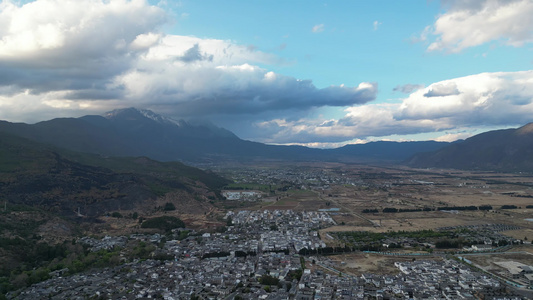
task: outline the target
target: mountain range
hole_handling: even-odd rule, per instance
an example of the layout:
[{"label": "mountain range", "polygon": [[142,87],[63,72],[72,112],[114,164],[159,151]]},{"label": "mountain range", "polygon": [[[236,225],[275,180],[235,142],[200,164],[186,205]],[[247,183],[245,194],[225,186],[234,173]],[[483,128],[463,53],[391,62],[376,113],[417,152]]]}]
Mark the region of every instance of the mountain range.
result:
[{"label": "mountain range", "polygon": [[476,170],[515,171],[533,172],[533,123],[529,123],[520,128],[490,131],[476,135],[460,142],[454,143],[435,151],[426,153],[418,153],[408,160],[407,164],[414,167],[431,167]]},{"label": "mountain range", "polygon": [[99,154],[105,156],[144,156],[160,161],[204,162],[271,160],[363,162],[372,161],[404,161],[416,153],[438,150],[449,143],[431,141],[419,142],[374,142],[357,145],[349,145],[335,149],[318,149],[299,146],[291,146],[269,145],[240,139],[231,132],[208,123],[197,124],[181,120],[177,121],[154,113],[148,110],[132,108],[113,110],[101,116],[91,115],[78,118],[59,118],[34,124],[12,123],[0,120],[0,132],[4,132],[31,140],[75,151]]},{"label": "mountain range", "polygon": [[373,162],[402,163],[415,167],[429,167],[507,171],[529,171],[533,169],[533,122],[517,129],[497,130],[483,133],[470,138],[452,143],[430,141],[408,142],[389,142],[385,141],[348,145],[334,149],[319,149],[300,146],[290,146],[270,145],[244,140],[227,130],[206,122],[202,123],[171,119],[148,110],[132,108],[113,110],[102,115],[90,115],[77,118],[59,118],[34,124],[14,123],[0,121],[0,132],[25,138],[29,140],[73,151],[97,154],[104,157],[137,157],[142,156],[159,161],[178,161],[190,163],[202,163],[236,161],[266,161],[270,160],[301,161]]},{"label": "mountain range", "polygon": [[388,162],[406,164],[413,167],[532,172],[533,168],[533,122],[520,128],[489,131],[455,143],[423,142],[374,142],[365,144],[349,145],[335,149],[316,149],[299,146],[277,146],[242,140],[231,132],[208,123],[194,123],[170,119],[147,110],[128,108],[110,112],[100,116],[55,119],[34,124],[13,123],[0,121],[0,198],[12,204],[24,204],[72,215],[81,206],[84,214],[96,216],[114,210],[130,210],[147,203],[146,199],[158,199],[172,192],[180,192],[183,199],[215,199],[220,197],[219,190],[230,181],[216,175],[184,164],[177,161],[198,162],[267,161],[272,160],[293,161]]}]

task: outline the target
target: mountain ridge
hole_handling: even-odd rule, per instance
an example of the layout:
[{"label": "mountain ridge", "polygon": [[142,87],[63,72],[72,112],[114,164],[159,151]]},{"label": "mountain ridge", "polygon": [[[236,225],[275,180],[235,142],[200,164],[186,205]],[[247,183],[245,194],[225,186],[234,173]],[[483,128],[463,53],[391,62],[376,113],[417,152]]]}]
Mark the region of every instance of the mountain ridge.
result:
[{"label": "mountain ridge", "polygon": [[455,143],[433,152],[417,154],[405,162],[412,167],[434,167],[460,169],[483,170],[510,171],[522,171],[531,172],[533,169],[533,123],[529,123],[521,127],[513,129],[505,129],[486,132],[473,136],[461,142]]},{"label": "mountain ridge", "polygon": [[32,125],[21,123],[0,122],[0,130],[32,140],[71,150],[98,154],[106,156],[145,156],[161,161],[203,162],[274,160],[303,161],[348,161],[352,162],[383,161],[402,161],[413,155],[415,151],[433,151],[446,145],[435,141],[421,142],[373,142],[362,145],[349,145],[335,149],[320,149],[297,146],[269,145],[240,139],[232,132],[209,123],[198,124],[164,117],[151,111],[134,108],[126,108],[112,111],[99,116],[89,115],[78,118],[61,118],[40,122]]}]

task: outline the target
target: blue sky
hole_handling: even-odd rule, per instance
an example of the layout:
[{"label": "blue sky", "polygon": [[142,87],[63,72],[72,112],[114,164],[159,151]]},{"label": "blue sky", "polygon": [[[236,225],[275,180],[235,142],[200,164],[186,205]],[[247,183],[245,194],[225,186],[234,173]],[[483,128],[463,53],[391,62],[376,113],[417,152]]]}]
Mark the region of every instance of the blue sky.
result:
[{"label": "blue sky", "polygon": [[532,121],[533,105],[533,2],[528,0],[362,1],[135,1],[66,0],[2,1],[0,5],[0,120],[34,122],[59,117],[99,114],[112,109],[132,106],[149,109],[171,117],[189,119],[205,119],[233,131],[242,138],[274,144],[298,144],[316,147],[333,147],[376,140],[419,140],[432,139],[450,141],[488,130],[519,126]]},{"label": "blue sky", "polygon": [[[317,87],[344,84],[357,84],[364,81],[374,81],[387,86],[387,96],[383,99],[393,97],[392,88],[403,80],[432,80],[427,75],[427,69],[423,72],[427,76],[420,76],[420,70],[425,68],[420,64],[432,58],[424,55],[425,48],[423,44],[410,43],[410,39],[419,35],[424,28],[432,22],[439,9],[438,1],[431,3],[388,1],[333,1],[329,2],[317,1],[228,1],[222,5],[216,1],[181,1],[179,6],[172,8],[176,11],[181,11],[187,15],[179,18],[171,30],[175,34],[190,34],[204,38],[217,38],[231,40],[243,45],[249,45],[267,53],[273,53],[283,59],[283,64],[264,66],[273,71],[301,79],[311,79]],[[314,26],[320,26],[320,31],[313,32]],[[398,69],[398,73],[390,73],[390,69]],[[376,30],[373,22],[378,22]],[[406,78],[399,78],[399,73]]]},{"label": "blue sky", "polygon": [[[533,59],[531,47],[499,47],[496,41],[455,54],[450,54],[445,51],[430,53],[426,51],[428,42],[416,42],[426,27],[432,25],[438,15],[445,12],[439,1],[390,1],[225,1],[223,6],[219,1],[180,1],[178,5],[169,5],[177,14],[175,24],[168,30],[175,34],[231,40],[238,44],[251,46],[268,53],[273,53],[283,59],[285,64],[262,66],[276,72],[302,79],[311,79],[317,87],[343,84],[352,85],[365,81],[378,82],[380,86],[380,101],[399,97],[392,88],[408,83],[429,84],[442,80],[485,72],[508,71],[519,71],[531,68]],[[313,27],[323,25],[323,31],[313,32]]]}]

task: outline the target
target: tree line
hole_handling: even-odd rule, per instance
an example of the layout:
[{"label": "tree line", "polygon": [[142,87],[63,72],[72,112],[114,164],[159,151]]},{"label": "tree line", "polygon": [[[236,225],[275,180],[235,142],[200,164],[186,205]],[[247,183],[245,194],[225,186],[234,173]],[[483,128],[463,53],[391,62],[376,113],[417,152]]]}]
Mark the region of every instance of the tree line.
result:
[{"label": "tree line", "polygon": [[[411,212],[434,211],[445,211],[449,210],[466,211],[474,211],[478,210],[483,211],[491,210],[494,208],[490,205],[482,205],[480,206],[443,206],[435,208],[423,207],[425,208],[404,208],[386,207],[381,210],[381,212],[386,213]],[[362,213],[379,213],[380,211],[376,208],[372,209],[366,209],[362,210]],[[516,209],[519,208],[515,205],[502,205],[500,209]],[[529,205],[525,208],[533,208],[533,205]]]}]

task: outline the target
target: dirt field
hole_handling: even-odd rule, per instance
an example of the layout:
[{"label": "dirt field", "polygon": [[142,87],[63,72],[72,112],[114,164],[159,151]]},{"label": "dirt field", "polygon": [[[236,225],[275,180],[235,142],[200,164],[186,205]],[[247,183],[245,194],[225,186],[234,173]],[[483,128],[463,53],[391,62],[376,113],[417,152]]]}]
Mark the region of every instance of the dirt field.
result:
[{"label": "dirt field", "polygon": [[[334,262],[334,268],[344,273],[356,276],[359,276],[365,273],[371,273],[381,275],[391,275],[398,274],[399,270],[394,266],[394,262],[411,261],[413,258],[405,257],[390,257],[378,255],[362,253],[354,253],[350,254],[333,256],[328,257]],[[426,258],[429,259],[440,259],[438,258]]]},{"label": "dirt field", "polygon": [[504,253],[492,254],[466,255],[462,256],[467,259],[475,265],[487,271],[505,277],[509,276],[509,270],[504,266],[519,263],[527,265],[533,265],[533,246],[529,245],[515,246],[510,250]]},{"label": "dirt field", "polygon": [[[522,177],[516,174],[479,173],[455,171],[421,171],[410,169],[366,168],[361,176],[361,170],[352,169],[352,175],[372,179],[367,181],[373,183],[366,186],[334,186],[326,193],[332,197],[324,197],[324,201],[330,201],[336,206],[341,208],[341,213],[334,217],[338,224],[346,224],[325,231],[352,230],[370,231],[407,230],[434,229],[447,226],[490,224],[506,224],[519,226],[523,229],[503,233],[513,237],[522,239],[527,236],[533,240],[533,222],[525,220],[533,217],[533,210],[525,207],[533,204],[533,178],[529,176]],[[438,211],[429,211],[394,213],[382,213],[383,208],[412,209],[463,206],[481,206],[490,205],[494,209],[489,211],[458,211],[454,213]],[[518,209],[501,209],[501,205],[514,205]],[[363,209],[378,209],[378,213],[363,213]]]},{"label": "dirt field", "polygon": [[521,229],[519,230],[506,231],[502,232],[502,233],[508,236],[518,239],[530,241],[533,239],[533,229]]},{"label": "dirt field", "polygon": [[[381,167],[377,166],[353,165],[334,163],[304,163],[293,166],[275,165],[267,166],[272,170],[283,170],[295,176],[306,174],[313,178],[332,177],[325,187],[305,188],[301,177],[295,187],[281,192],[276,191],[274,198],[278,201],[257,203],[253,209],[272,209],[315,210],[327,208],[338,208],[340,212],[331,214],[338,226],[324,231],[344,231],[348,230],[373,231],[387,231],[433,229],[448,226],[492,224],[505,224],[518,226],[522,229],[503,233],[519,239],[526,237],[533,240],[533,222],[525,219],[533,219],[533,208],[526,208],[533,205],[533,176],[528,174],[511,174],[488,172],[476,172],[452,170],[438,170],[414,169],[398,166]],[[454,212],[436,211],[440,207],[477,206],[492,206],[492,210],[484,211],[461,210]],[[384,208],[431,210],[411,212],[383,213]],[[502,205],[514,205],[517,209],[502,209]],[[364,210],[377,210],[377,213],[364,213]],[[290,180],[292,175],[287,175],[284,180]],[[260,170],[268,169],[263,166]]]}]

